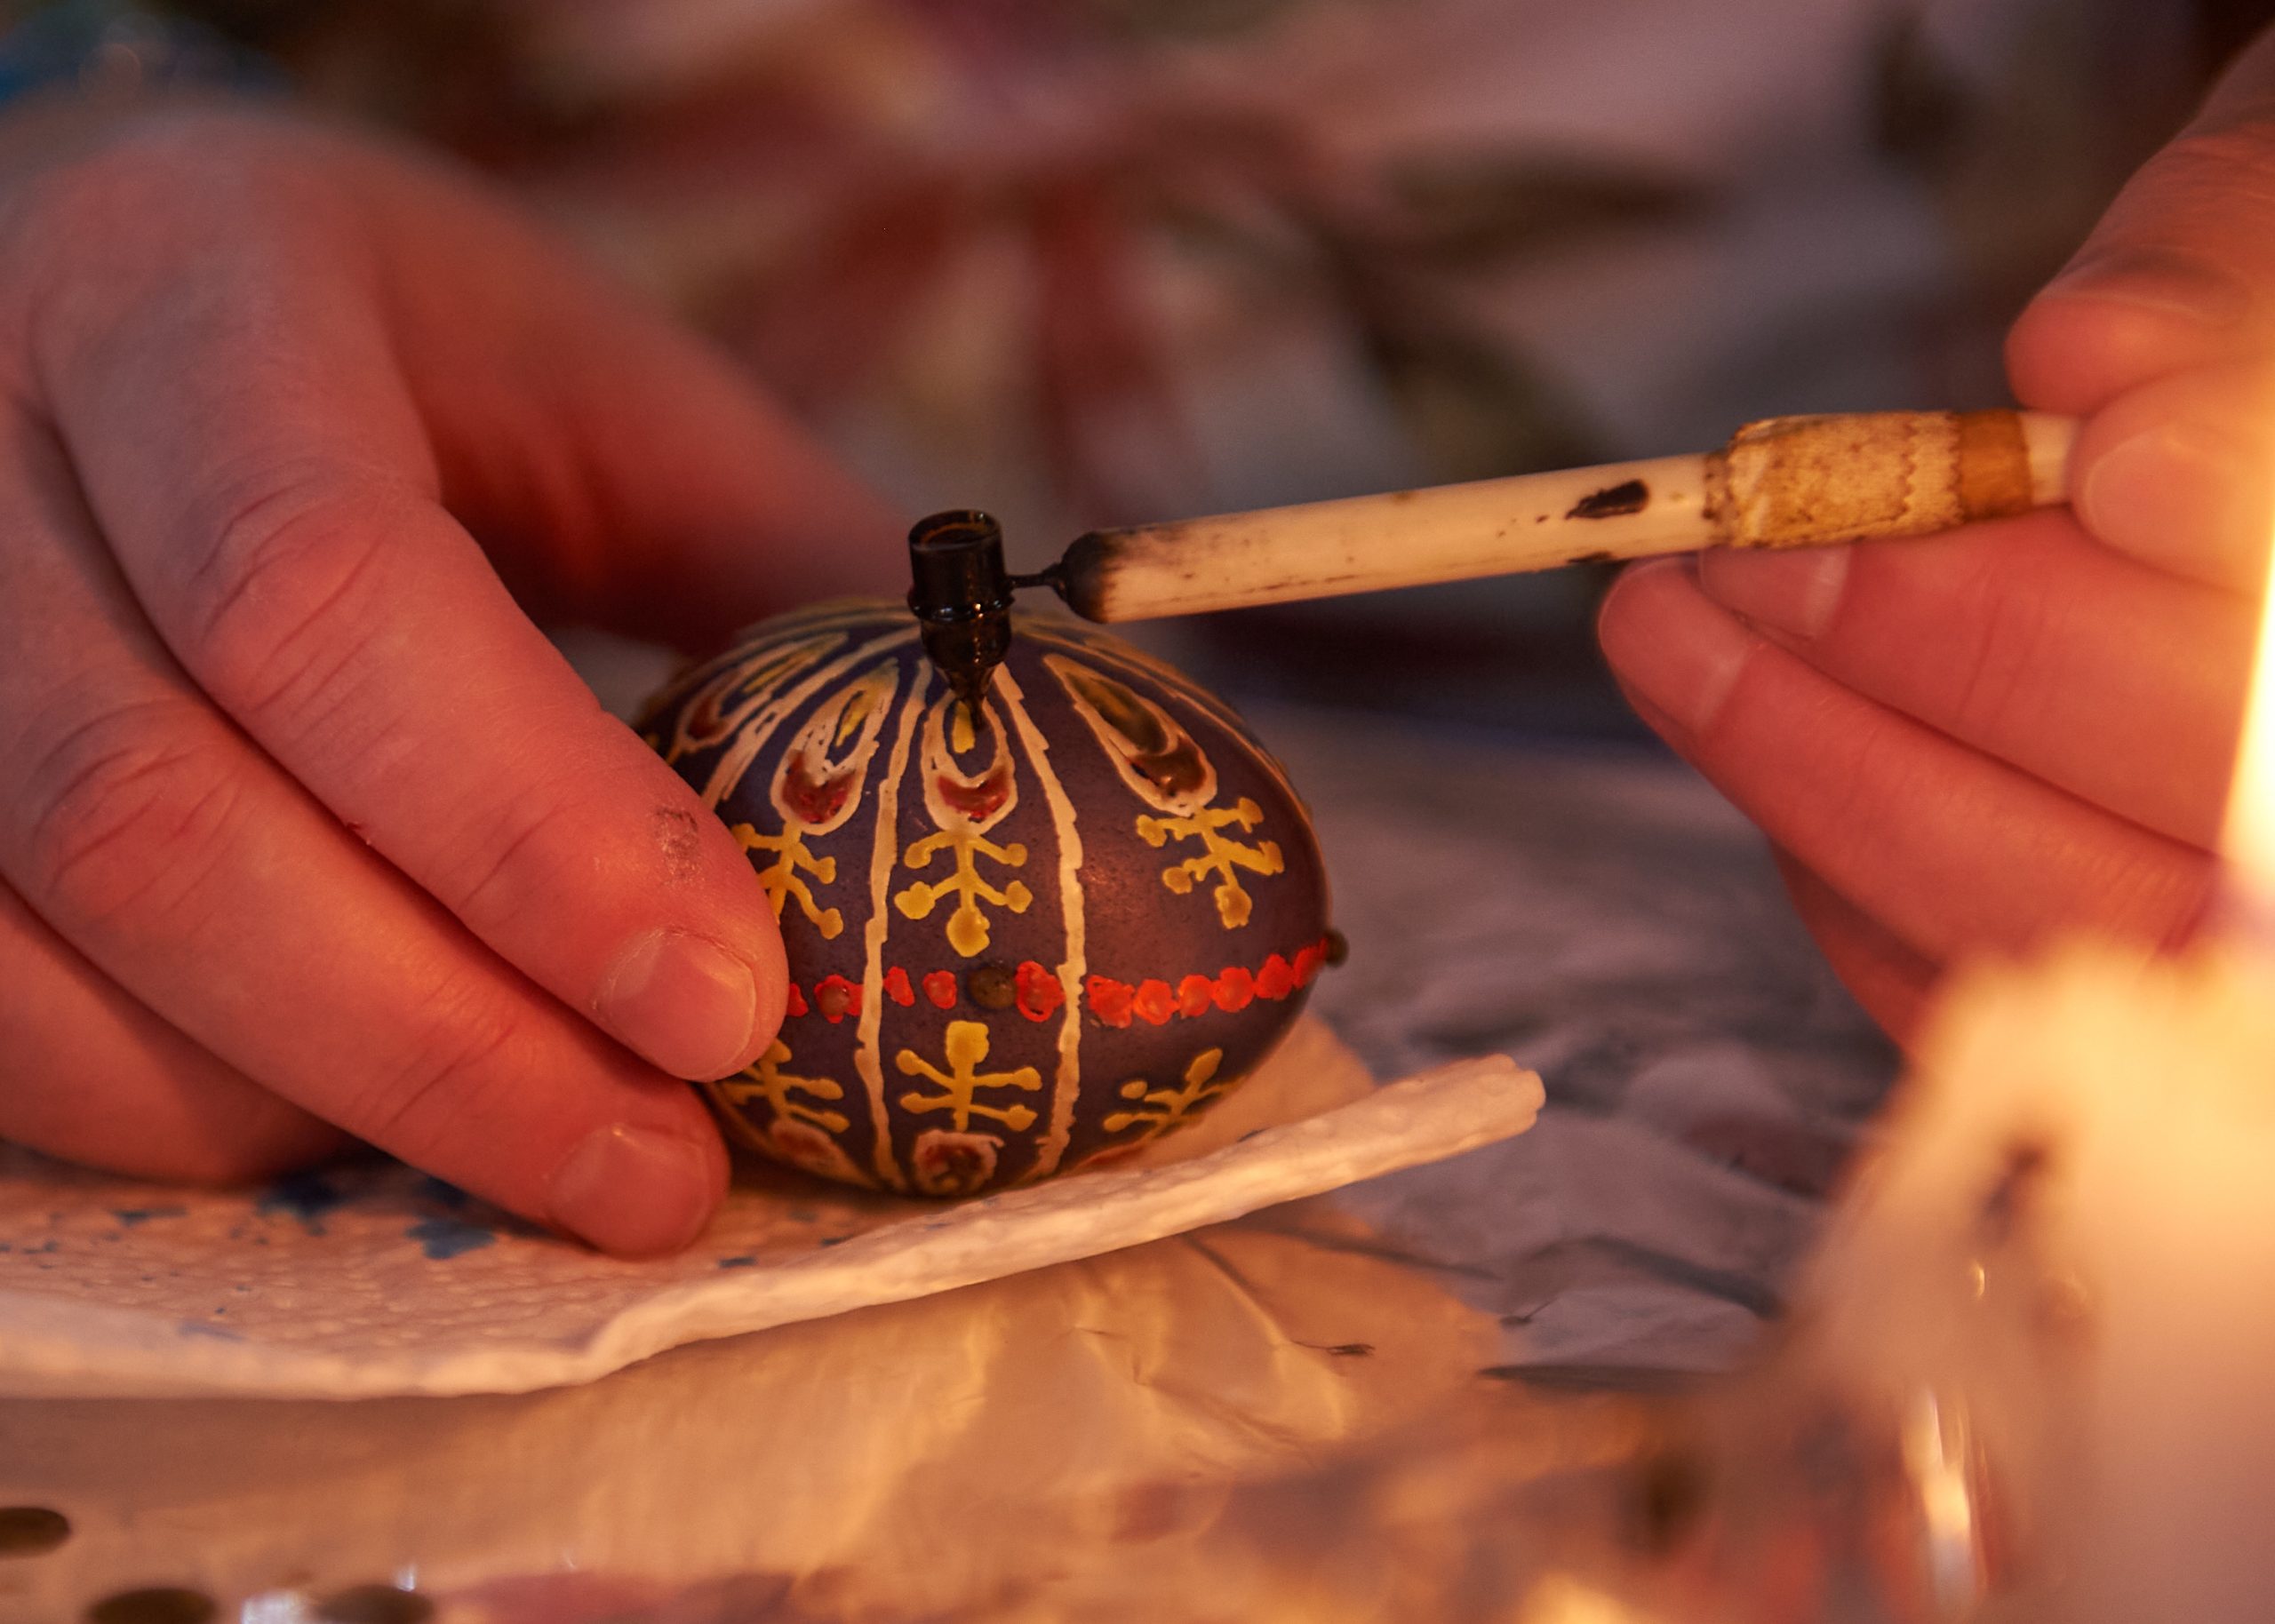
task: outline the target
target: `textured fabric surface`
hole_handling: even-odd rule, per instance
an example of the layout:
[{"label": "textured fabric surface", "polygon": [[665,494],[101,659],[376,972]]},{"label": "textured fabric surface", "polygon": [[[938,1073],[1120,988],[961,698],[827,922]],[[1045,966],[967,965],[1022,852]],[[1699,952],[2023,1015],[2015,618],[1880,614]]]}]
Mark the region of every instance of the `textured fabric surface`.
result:
[{"label": "textured fabric surface", "polygon": [[1467,1292],[1505,1318],[1507,1361],[1527,1370],[1586,1376],[1719,1367],[1747,1347],[1807,1246],[1854,1138],[1896,1073],[1898,1056],[1842,991],[1789,910],[1760,835],[1694,775],[1656,752],[1576,753],[1484,734],[1265,712],[1253,718],[1310,795],[1353,957],[1313,1006],[1372,1066],[1392,1076],[1463,1055],[1506,1051],[1546,1079],[1549,1106],[1532,1134],[1418,1176],[1390,1178],[1350,1194],[1345,1204],[1395,1241],[1456,1264]]}]

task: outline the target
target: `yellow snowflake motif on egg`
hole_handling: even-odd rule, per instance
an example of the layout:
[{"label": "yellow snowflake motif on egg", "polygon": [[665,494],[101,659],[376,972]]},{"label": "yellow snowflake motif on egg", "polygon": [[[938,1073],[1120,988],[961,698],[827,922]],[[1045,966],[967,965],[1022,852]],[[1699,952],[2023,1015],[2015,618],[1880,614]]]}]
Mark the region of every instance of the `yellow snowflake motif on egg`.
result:
[{"label": "yellow snowflake motif on egg", "polygon": [[1230,808],[1212,805],[1219,785],[1214,765],[1190,734],[1161,707],[1109,676],[1066,657],[1053,654],[1045,661],[1129,787],[1161,816],[1139,815],[1135,826],[1140,838],[1154,848],[1197,840],[1202,849],[1162,871],[1161,882],[1175,896],[1190,896],[1198,883],[1213,876],[1218,880],[1212,892],[1220,922],[1227,930],[1246,926],[1253,913],[1253,899],[1240,880],[1242,872],[1267,877],[1284,872],[1285,860],[1278,843],[1268,840],[1248,844],[1224,832],[1230,828],[1249,834],[1265,817],[1259,803],[1245,796]]},{"label": "yellow snowflake motif on egg", "polygon": [[965,959],[978,955],[992,939],[987,904],[1024,914],[1034,899],[1028,887],[1015,878],[998,887],[983,879],[978,865],[983,858],[1011,870],[1024,867],[1028,853],[1019,842],[998,844],[986,837],[1018,807],[1019,784],[994,705],[983,706],[982,720],[994,747],[988,761],[976,772],[967,772],[958,760],[976,750],[979,740],[968,709],[950,697],[935,703],[927,719],[921,763],[925,805],[938,832],[911,842],[902,858],[906,868],[922,872],[942,852],[951,855],[951,871],[943,880],[914,882],[893,897],[894,904],[906,919],[925,919],[944,899],[955,899],[946,933],[950,946]]},{"label": "yellow snowflake motif on egg", "polygon": [[768,800],[781,821],[778,832],[768,833],[746,822],[731,824],[731,832],[746,851],[772,852],[776,861],[758,872],[778,920],[792,900],[825,940],[834,939],[844,927],[840,910],[822,905],[811,888],[834,884],[838,873],[834,856],[816,856],[807,847],[808,838],[826,835],[843,826],[858,808],[893,689],[890,673],[878,673],[851,685],[818,709],[795,736],[772,776]]},{"label": "yellow snowflake motif on egg", "polygon": [[1136,1125],[1146,1125],[1146,1130],[1132,1145],[1146,1143],[1190,1120],[1207,1102],[1228,1091],[1232,1083],[1214,1083],[1224,1057],[1221,1048],[1209,1048],[1198,1055],[1183,1073],[1183,1087],[1176,1089],[1155,1089],[1143,1079],[1135,1079],[1121,1086],[1120,1097],[1136,1102],[1140,1109],[1116,1112],[1106,1117],[1102,1126],[1107,1133],[1118,1133]]},{"label": "yellow snowflake motif on egg", "polygon": [[899,1097],[899,1107],[914,1114],[947,1111],[956,1131],[968,1130],[974,1117],[997,1120],[1014,1132],[1025,1131],[1037,1121],[1037,1112],[1021,1103],[999,1107],[979,1100],[980,1092],[1009,1087],[1034,1094],[1042,1088],[1041,1073],[1032,1065],[1002,1071],[983,1072],[978,1070],[990,1053],[991,1042],[987,1028],[978,1022],[950,1022],[945,1035],[946,1070],[937,1066],[911,1050],[904,1049],[896,1055],[895,1065],[905,1075],[924,1079],[940,1088],[936,1095],[912,1091]]}]

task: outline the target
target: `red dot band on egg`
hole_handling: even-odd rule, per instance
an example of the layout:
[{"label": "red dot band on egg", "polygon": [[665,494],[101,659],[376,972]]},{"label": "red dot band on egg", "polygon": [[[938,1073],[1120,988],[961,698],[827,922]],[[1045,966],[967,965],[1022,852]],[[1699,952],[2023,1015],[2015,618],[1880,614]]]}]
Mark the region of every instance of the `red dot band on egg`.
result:
[{"label": "red dot band on egg", "polygon": [[[1329,942],[1324,937],[1289,954],[1272,953],[1254,970],[1236,965],[1210,975],[1192,972],[1176,981],[1147,977],[1133,983],[1095,973],[1084,979],[1081,994],[1087,1014],[1104,1025],[1124,1029],[1138,1020],[1156,1026],[1214,1012],[1236,1013],[1256,999],[1280,1001],[1307,987],[1329,960]],[[793,1018],[817,1012],[832,1024],[859,1016],[863,1003],[862,985],[834,974],[814,984],[810,993],[794,983],[789,990],[788,1014]],[[881,977],[883,995],[898,1007],[912,1007],[920,985],[924,1000],[945,1011],[965,1000],[957,971],[938,968],[914,978],[904,967],[893,967]],[[1053,1018],[1065,1003],[1065,992],[1057,973],[1035,960],[1024,960],[1013,969],[1014,1008],[1029,1021],[1040,1023]]]}]

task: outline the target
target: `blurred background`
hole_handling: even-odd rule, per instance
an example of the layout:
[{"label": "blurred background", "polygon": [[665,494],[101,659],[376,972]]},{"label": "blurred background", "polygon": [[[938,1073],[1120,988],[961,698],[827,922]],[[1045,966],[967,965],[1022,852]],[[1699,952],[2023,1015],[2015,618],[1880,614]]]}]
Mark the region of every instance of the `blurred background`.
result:
[{"label": "blurred background", "polygon": [[[315,100],[410,131],[475,163],[731,350],[909,513],[982,505],[1005,520],[1017,567],[1036,568],[1085,528],[1716,446],[1745,419],[1793,411],[1998,404],[2002,329],[2270,8],[2237,0],[190,0],[170,8],[273,59]],[[1601,578],[1551,579],[1426,591],[1209,622],[1177,650],[1238,695],[1283,693],[1574,737],[1619,734],[1629,724],[1593,661],[1586,625]]]}]

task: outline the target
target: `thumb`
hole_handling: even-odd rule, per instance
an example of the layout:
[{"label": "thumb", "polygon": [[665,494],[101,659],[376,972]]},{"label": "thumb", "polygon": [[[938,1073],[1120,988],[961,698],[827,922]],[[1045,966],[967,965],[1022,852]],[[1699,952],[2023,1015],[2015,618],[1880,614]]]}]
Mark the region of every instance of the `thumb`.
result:
[{"label": "thumb", "polygon": [[2235,63],[2196,119],[2127,183],[2069,266],[2026,308],[2008,338],[2007,367],[2016,398],[2033,410],[2088,417],[2127,392],[2173,374],[2275,351],[2275,30],[2269,30]]}]

